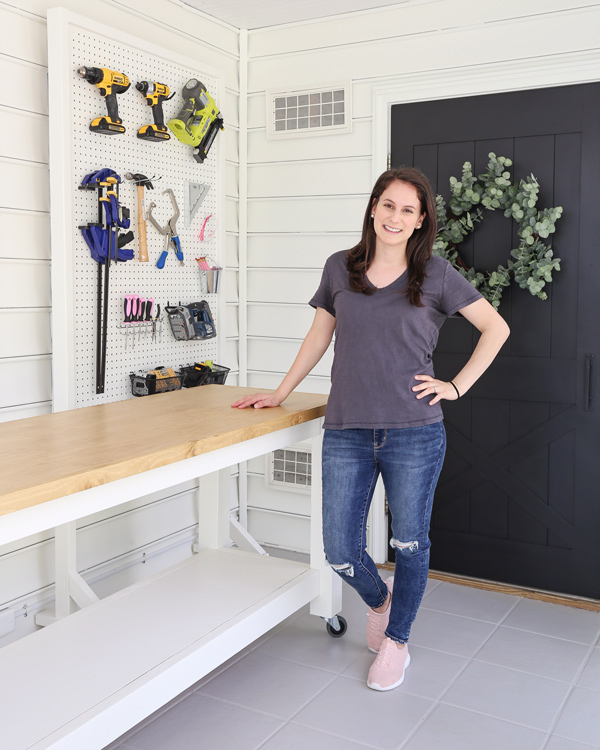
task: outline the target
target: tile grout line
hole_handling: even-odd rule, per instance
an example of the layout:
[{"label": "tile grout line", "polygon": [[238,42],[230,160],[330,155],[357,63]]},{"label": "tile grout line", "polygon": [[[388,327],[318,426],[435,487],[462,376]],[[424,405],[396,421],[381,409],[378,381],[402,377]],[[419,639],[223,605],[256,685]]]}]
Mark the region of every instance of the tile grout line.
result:
[{"label": "tile grout line", "polygon": [[[348,738],[320,728],[318,729],[294,721],[291,719],[285,723],[284,726],[279,728],[259,745],[253,750],[259,750],[264,747],[266,743],[275,737],[280,732],[287,727],[290,726],[298,727],[304,729],[310,729],[314,731],[328,736],[332,738],[348,741]],[[379,747],[363,743],[359,740],[353,739],[352,742],[363,747],[367,750],[383,750]]]},{"label": "tile grout line", "polygon": [[[331,676],[327,683],[303,703],[300,708],[291,715],[289,719],[285,719],[263,710],[251,707],[235,701],[208,694],[204,696],[221,702],[258,713],[287,723],[292,719],[315,698],[335,681],[341,675],[328,672],[324,670],[320,670],[316,667],[307,667]],[[279,659],[279,657],[268,656],[274,659]],[[307,665],[299,665],[302,666],[309,666]],[[204,685],[199,690],[205,687]],[[196,691],[195,694],[200,691]]]},{"label": "tile grout line", "polygon": [[260,741],[258,745],[257,744],[253,750],[260,750],[261,747],[265,747],[263,746],[272,739],[288,725],[288,721],[280,727],[275,730],[262,741]]},{"label": "tile grout line", "polygon": [[468,667],[472,664],[474,659],[503,623],[519,604],[522,599],[517,596],[517,600],[496,625],[495,627],[476,650],[471,657],[467,659],[465,664],[458,672],[454,678],[450,683],[439,695],[433,703],[433,704],[420,720],[417,725],[398,746],[395,750],[401,750],[407,746],[408,742],[410,742],[417,732],[425,723],[434,711],[441,703],[444,697],[453,686]]},{"label": "tile grout line", "polygon": [[[283,621],[268,634],[264,635],[261,639],[237,654],[237,658],[226,667],[217,671],[204,683],[199,687],[194,689],[190,687],[180,696],[180,700],[170,706],[169,709],[164,710],[150,721],[146,719],[143,725],[132,734],[126,733],[123,744],[117,747],[129,750],[134,746],[128,744],[138,732],[150,725],[156,720],[162,717],[169,710],[196,693],[230,668],[262,646],[266,643],[279,632],[292,623],[303,614],[299,611],[288,618],[289,622]],[[220,698],[210,697],[221,702],[255,712],[284,723],[273,732],[256,746],[255,750],[261,748],[288,725],[301,726],[305,726],[299,722],[294,721],[295,717],[310,703],[314,700],[334,682],[339,677],[344,677],[343,672],[331,672],[325,669],[283,657],[278,656],[268,655],[271,658],[275,658],[284,661],[310,667],[324,673],[331,675],[331,679],[316,693],[309,698],[288,720],[282,719],[274,715]],[[419,722],[418,726],[413,729],[397,749],[400,750],[413,738],[416,733],[430,716],[437,706],[441,705],[444,697],[464,672],[475,660],[477,656],[506,620],[522,600],[522,597],[516,597],[517,601],[495,625],[493,629],[472,656],[466,659],[466,664],[458,672],[451,682],[439,695],[436,699],[432,700],[432,705]],[[588,664],[594,651],[600,640],[600,632],[596,637],[592,644],[582,644],[577,641],[572,641],[569,639],[562,639],[522,628],[515,628],[512,626],[505,626],[505,627],[542,636],[555,638],[558,640],[564,640],[581,645],[588,645],[588,651],[579,668],[570,683],[570,687],[558,710],[555,718],[550,729],[547,734],[543,747],[544,749],[550,741],[553,732],[561,716],[565,706],[585,668]],[[423,608],[444,614],[448,614],[488,624],[495,624],[473,617],[467,617],[450,612],[439,610],[425,606]],[[506,719],[499,719],[515,726],[521,726],[535,731],[544,732],[535,727],[531,727]],[[344,737],[325,730],[319,729],[318,731],[336,738],[345,739]],[[425,646],[419,646],[425,649],[455,656],[458,655]],[[488,714],[477,711],[472,711],[483,716],[491,716]],[[360,742],[365,748],[374,748],[375,746],[365,744]],[[515,668],[508,668],[526,674],[532,674],[534,673],[524,672]],[[473,709],[468,709],[458,706],[458,708],[471,711]],[[428,593],[432,593],[439,586],[437,586]],[[586,746],[582,744],[582,750],[585,750]],[[452,706],[455,704],[447,703],[446,705]],[[350,677],[350,679],[361,680],[358,678],[354,678]],[[554,678],[544,678],[552,680]]]},{"label": "tile grout line", "polygon": [[290,724],[295,717],[310,703],[314,700],[332,684],[340,674],[336,674],[319,690],[315,693],[306,701],[301,705],[299,709],[292,714],[286,721],[284,718],[284,725],[258,745],[254,750],[259,750],[259,748],[264,746],[264,744],[268,741],[276,734]]},{"label": "tile grout line", "polygon": [[[564,685],[568,685],[571,686],[572,682],[567,680],[562,680],[555,677],[551,677],[541,674],[518,668],[484,660],[485,659],[477,659],[478,663],[487,665],[535,677]],[[589,656],[589,651],[584,657],[585,662],[587,663]],[[580,646],[585,644],[576,644]]]},{"label": "tile grout line", "polygon": [[[275,626],[272,633],[267,636],[260,639],[236,654],[230,658],[238,657],[226,666],[222,665],[215,668],[214,673],[207,681],[198,687],[191,686],[185,690],[169,702],[155,713],[157,714],[149,716],[142,720],[137,727],[129,730],[123,735],[126,750],[128,750],[126,743],[133,738],[143,730],[161,718],[173,708],[174,708],[207,685],[243,659],[268,640],[274,636],[279,626]],[[206,676],[199,678],[198,682],[205,678]],[[115,749],[120,750],[121,745]]]},{"label": "tile grout line", "polygon": [[[266,653],[266,655],[272,658],[276,658],[286,662],[313,668],[330,674],[335,674],[341,677],[343,673],[339,672],[319,666],[315,666],[311,664],[308,664],[304,661],[284,656]],[[272,636],[277,635],[274,633],[267,638],[266,638],[259,644],[255,647],[257,648],[266,644]],[[359,656],[358,656],[344,668],[347,669],[354,663]],[[310,616],[319,619],[315,614]]]},{"label": "tile grout line", "polygon": [[[316,666],[308,663],[283,656],[266,653],[265,656],[283,661],[292,664],[296,664],[296,665],[314,669],[328,674],[332,674],[336,676],[342,676],[343,673],[334,671],[334,670]],[[355,659],[344,668],[347,669],[357,660]]]},{"label": "tile grout line", "polygon": [[545,736],[549,731],[534,726],[521,723],[512,719],[502,718],[477,709],[467,707],[452,703],[443,703],[442,705],[457,709],[480,716],[492,719],[499,722],[523,729],[525,729],[536,732],[544,737],[544,742],[546,742],[549,738]]},{"label": "tile grout line", "polygon": [[177,696],[159,709],[153,714],[144,718],[134,727],[128,730],[122,735],[123,741],[123,745],[117,746],[116,750],[120,750],[121,746],[129,750],[128,745],[129,741],[133,739],[138,734],[156,721],[160,719],[173,708],[177,706],[196,692],[190,687]]},{"label": "tile grout line", "polygon": [[554,720],[551,725],[548,737],[543,749],[545,748],[550,741],[561,717],[568,701],[577,686],[577,683],[590,660],[596,647],[600,641],[600,631],[593,642],[589,647],[588,652],[585,658],[576,673],[564,698],[559,707]]},{"label": "tile grout line", "polygon": [[[313,729],[313,730],[324,734],[330,737],[343,740],[347,742],[348,738],[344,736],[336,734],[330,731],[321,728],[317,729],[301,723],[290,720],[289,724],[304,729]],[[379,746],[364,743],[360,740],[354,738],[350,741],[362,747],[368,748],[368,750],[384,750]]]},{"label": "tile grout line", "polygon": [[[195,689],[189,688],[180,695],[180,700],[161,711],[159,714],[150,720],[144,720],[145,723],[134,732],[126,736],[125,743],[155,721],[161,718],[169,711],[191,696],[196,694],[215,679],[223,674],[257,649],[263,645],[289,624],[290,624],[303,613],[297,612],[292,614],[288,619],[291,621],[284,626],[283,621],[273,628],[271,632],[266,636],[259,639],[250,646],[238,653],[236,659],[225,667],[220,669],[217,667],[214,674],[204,683]],[[230,705],[256,712],[269,718],[273,718],[284,722],[283,727],[279,727],[275,732],[266,739],[265,742],[290,722],[274,715],[220,698],[208,695],[206,696]],[[319,671],[332,675],[332,679],[325,685],[324,689],[330,685],[340,674],[331,672],[315,667],[310,667]],[[303,666],[311,666],[290,660],[268,655],[271,658],[276,658]],[[320,691],[311,697],[299,710],[301,710],[322,691]],[[291,718],[298,713],[297,711]]]},{"label": "tile grout line", "polygon": [[[200,690],[240,661],[251,654],[256,650],[261,647],[282,630],[302,613],[296,612],[275,626],[267,633],[257,639],[236,654],[230,658],[238,657],[226,666],[220,665],[213,670],[214,674],[204,683],[191,691],[194,693]],[[203,679],[202,677],[198,682]]]},{"label": "tile grout line", "polygon": [[[584,641],[579,641],[554,635],[550,635],[546,633],[542,633],[538,631],[526,629],[527,628],[520,628],[513,625],[504,625],[503,627],[514,630],[516,630],[538,636],[541,636],[579,645],[588,646],[590,645]],[[555,606],[563,606],[561,605],[552,605]]]},{"label": "tile grout line", "polygon": [[[518,627],[514,625],[505,625],[504,627],[529,633],[536,635],[540,635],[583,645],[590,645],[584,641],[577,641],[567,638],[562,638],[558,636],[550,635],[522,627]],[[495,621],[488,620],[484,620],[480,618],[461,615],[443,610],[425,606],[423,605],[419,608],[438,613],[475,621],[493,625]],[[556,604],[551,606],[565,606]],[[520,601],[526,601],[523,597]],[[501,622],[504,622],[504,617]]]}]

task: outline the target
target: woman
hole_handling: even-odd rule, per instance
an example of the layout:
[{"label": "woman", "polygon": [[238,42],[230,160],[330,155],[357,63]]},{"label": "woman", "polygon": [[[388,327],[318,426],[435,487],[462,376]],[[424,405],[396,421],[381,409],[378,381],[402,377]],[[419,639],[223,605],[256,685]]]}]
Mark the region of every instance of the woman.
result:
[{"label": "woman", "polygon": [[[327,260],[319,288],[310,303],[316,310],[314,321],[289,372],[274,393],[249,395],[231,405],[237,408],[278,406],[322,358],[336,332],[331,390],[326,411],[323,447],[323,534],[326,557],[334,570],[358,592],[368,606],[367,645],[377,656],[369,671],[367,685],[374,690],[391,690],[402,683],[410,658],[407,646],[410,630],[424,593],[429,565],[429,527],[434,493],[446,447],[441,400],[456,400],[467,392],[492,362],[510,333],[505,321],[472,285],[445,260],[431,253],[436,233],[435,195],[426,177],[416,168],[403,168],[384,172],[375,184],[365,214],[361,240],[353,249],[336,253]],[[431,358],[443,320],[458,312],[482,332],[478,343],[466,366],[450,381],[435,379]],[[381,473],[391,515],[396,564],[395,576],[384,583],[366,549],[366,520],[376,482]]]}]

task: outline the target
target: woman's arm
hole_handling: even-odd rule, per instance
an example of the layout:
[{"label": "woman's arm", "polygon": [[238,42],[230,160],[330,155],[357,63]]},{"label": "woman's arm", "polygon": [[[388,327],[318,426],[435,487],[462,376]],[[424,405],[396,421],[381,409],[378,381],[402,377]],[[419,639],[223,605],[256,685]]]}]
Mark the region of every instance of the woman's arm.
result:
[{"label": "woman's arm", "polygon": [[247,396],[233,403],[231,407],[242,408],[254,405],[254,408],[271,407],[280,405],[294,389],[310,372],[320,360],[331,342],[335,328],[336,318],[322,308],[317,308],[311,328],[304,340],[297,356],[289,371],[275,391],[271,393],[258,393]]},{"label": "woman's arm", "polygon": [[[480,299],[458,311],[482,333],[473,354],[463,368],[452,380],[462,397],[481,376],[494,360],[510,333],[509,326],[486,299]],[[458,397],[456,391],[450,382],[437,380],[428,375],[418,375],[414,378],[423,382],[411,390],[418,392],[417,399],[429,395],[435,395],[428,405],[432,405],[443,399],[455,401]]]}]

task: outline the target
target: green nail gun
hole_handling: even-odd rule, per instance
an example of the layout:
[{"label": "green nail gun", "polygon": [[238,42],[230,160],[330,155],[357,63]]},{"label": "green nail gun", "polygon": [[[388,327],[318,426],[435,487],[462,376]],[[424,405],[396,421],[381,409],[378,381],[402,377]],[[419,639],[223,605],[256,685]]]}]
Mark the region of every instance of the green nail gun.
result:
[{"label": "green nail gun", "polygon": [[184,99],[184,104],[177,116],[168,122],[168,127],[181,142],[192,145],[195,150],[193,155],[196,162],[203,163],[214,140],[218,131],[224,129],[224,121],[214,100],[210,95],[203,83],[196,79],[190,79],[186,84],[182,92]]}]

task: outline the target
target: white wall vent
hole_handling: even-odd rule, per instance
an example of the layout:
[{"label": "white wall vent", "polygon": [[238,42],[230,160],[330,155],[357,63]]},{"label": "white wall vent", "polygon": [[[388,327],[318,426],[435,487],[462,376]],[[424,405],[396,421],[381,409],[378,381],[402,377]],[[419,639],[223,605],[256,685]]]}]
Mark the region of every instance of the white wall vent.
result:
[{"label": "white wall vent", "polygon": [[267,485],[271,487],[309,493],[311,486],[311,458],[310,446],[300,444],[273,451],[267,455],[267,465],[265,475]]},{"label": "white wall vent", "polygon": [[267,137],[273,139],[351,132],[352,127],[351,102],[351,85],[346,83],[317,88],[290,90],[292,91],[271,90],[267,92]]}]

